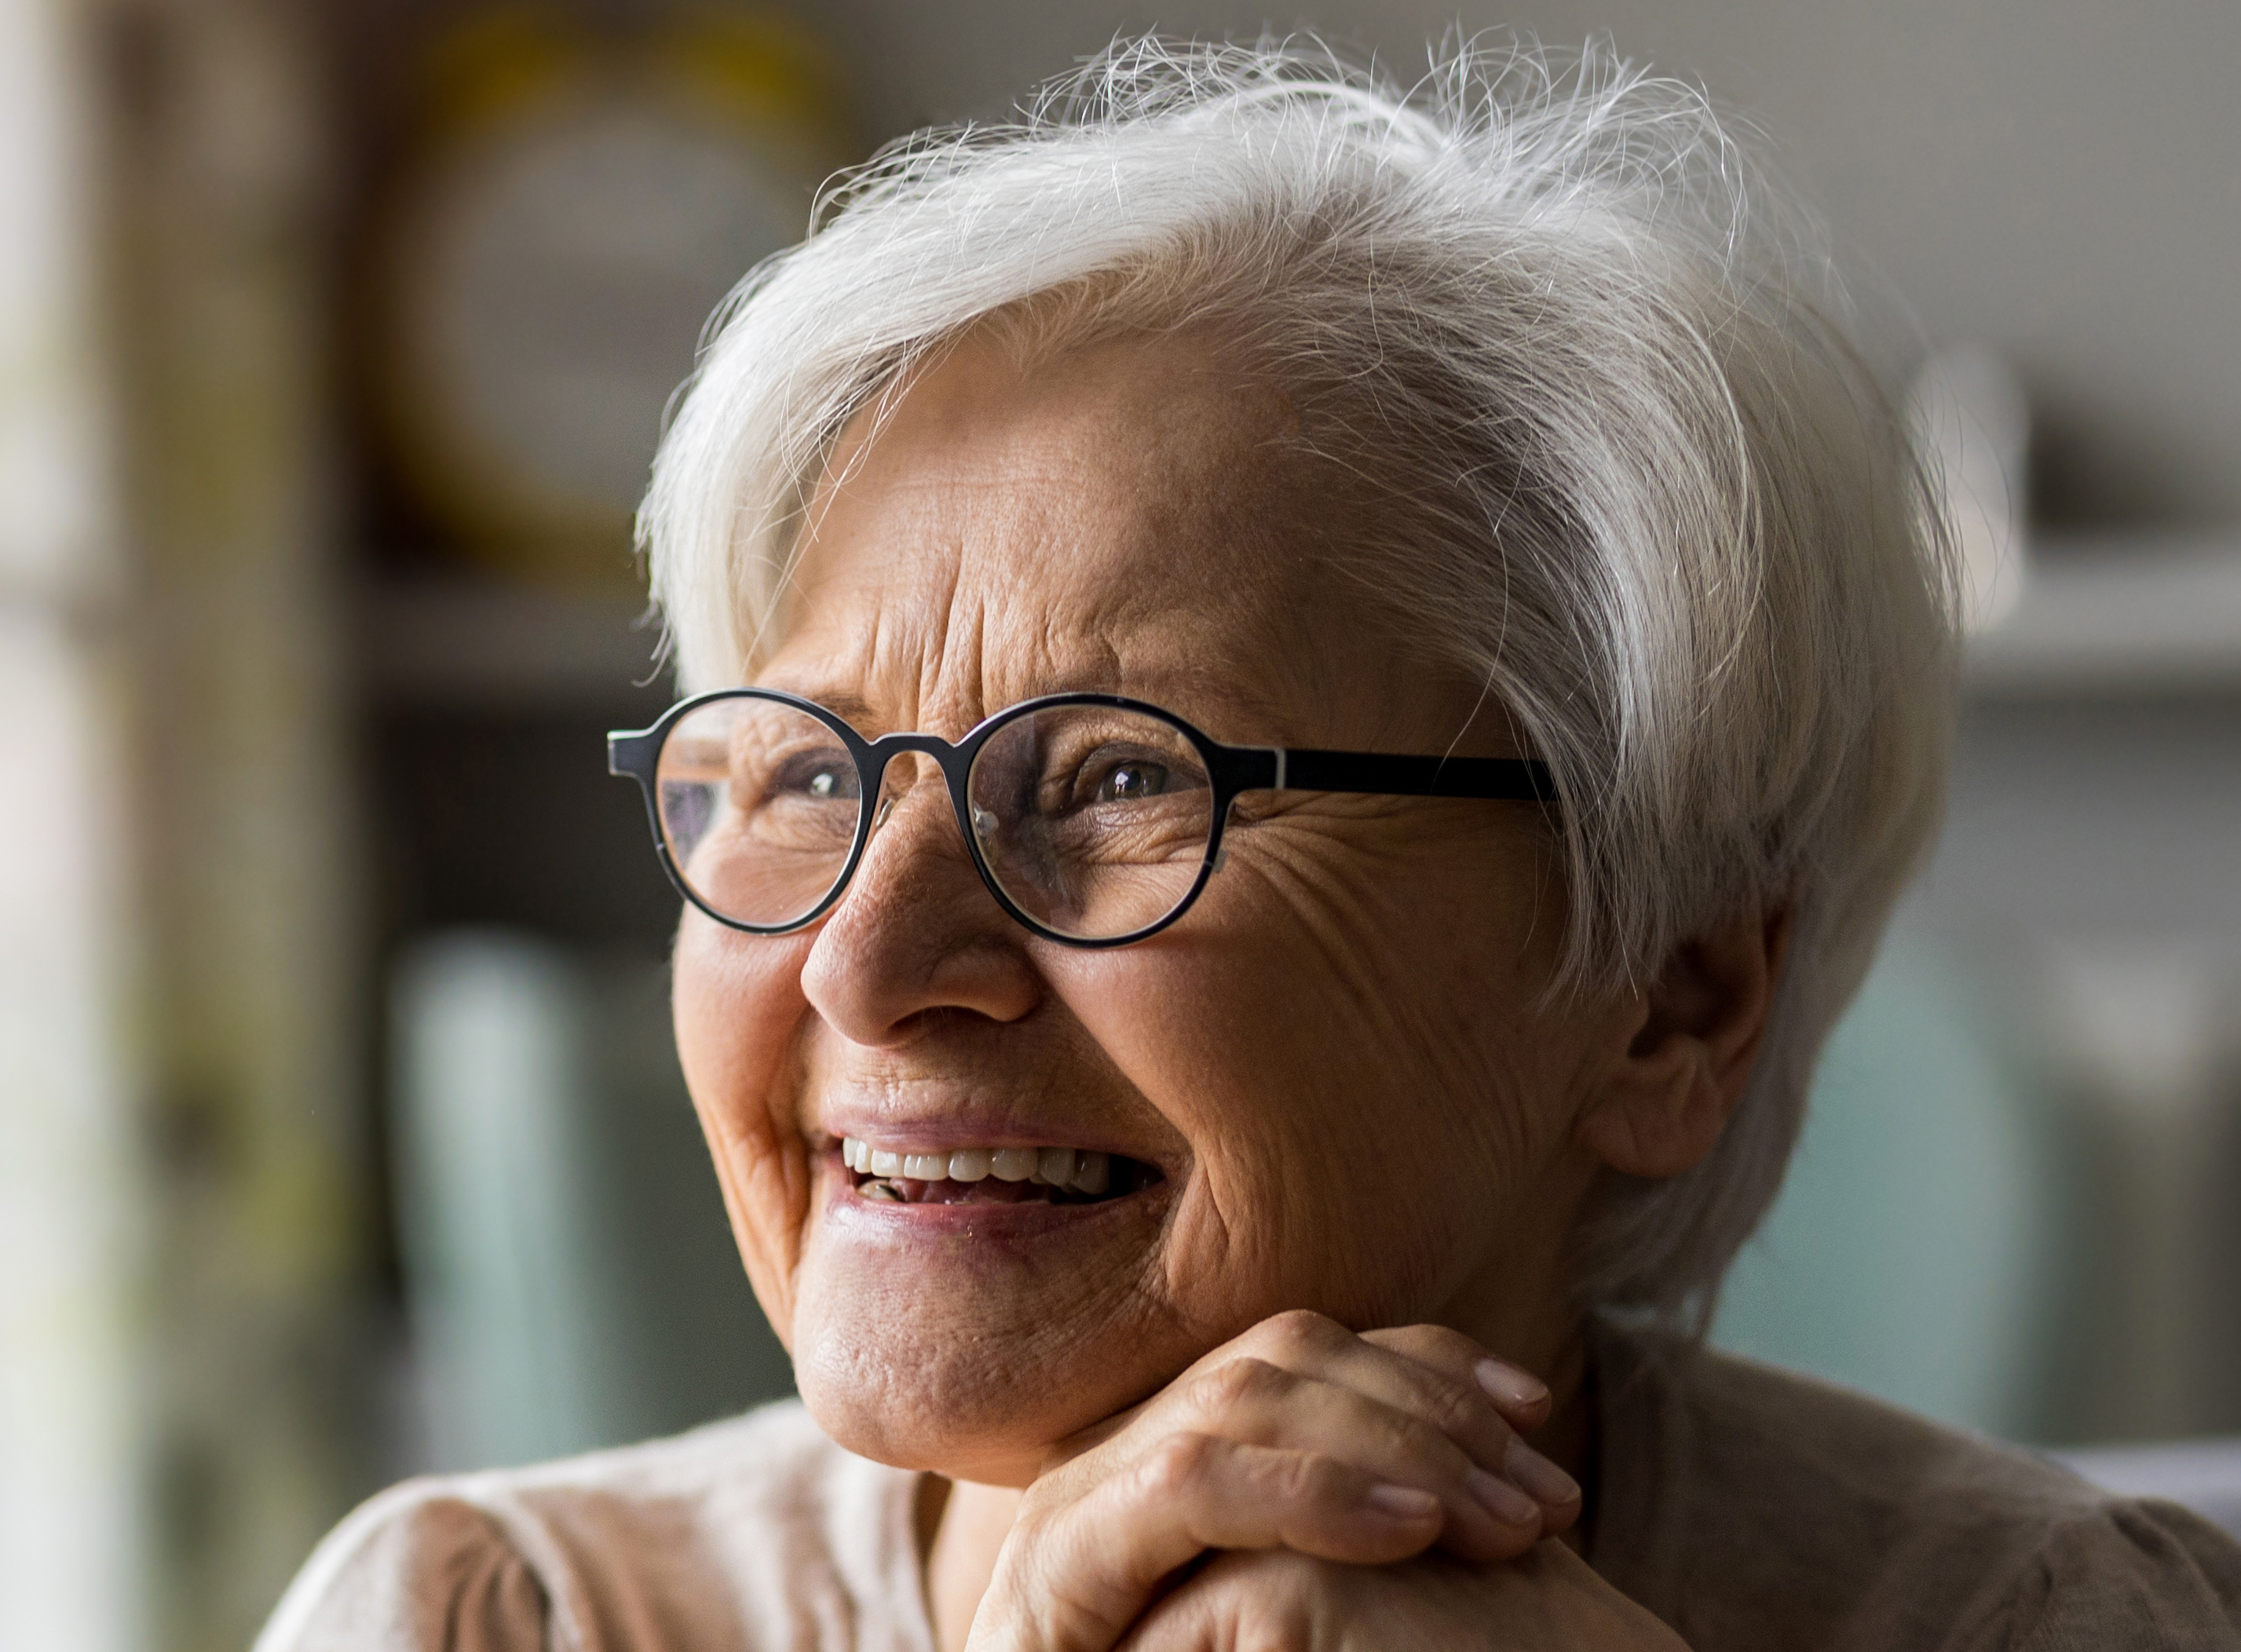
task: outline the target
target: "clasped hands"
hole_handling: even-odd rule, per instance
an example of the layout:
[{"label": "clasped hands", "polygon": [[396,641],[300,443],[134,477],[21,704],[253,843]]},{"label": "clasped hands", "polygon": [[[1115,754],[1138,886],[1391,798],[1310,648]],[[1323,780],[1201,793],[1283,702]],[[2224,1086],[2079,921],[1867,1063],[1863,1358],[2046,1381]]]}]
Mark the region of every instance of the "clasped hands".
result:
[{"label": "clasped hands", "polygon": [[1556,1538],[1579,1517],[1580,1488],[1520,1438],[1548,1421],[1547,1388],[1457,1332],[1429,1325],[1354,1334],[1320,1314],[1297,1311],[1272,1317],[1203,1358],[1148,1401],[1071,1441],[1027,1489],[973,1624],[967,1652],[1213,1652],[1216,1649],[1501,1649],[1514,1652],[1687,1652],[1670,1629],[1607,1583]]}]

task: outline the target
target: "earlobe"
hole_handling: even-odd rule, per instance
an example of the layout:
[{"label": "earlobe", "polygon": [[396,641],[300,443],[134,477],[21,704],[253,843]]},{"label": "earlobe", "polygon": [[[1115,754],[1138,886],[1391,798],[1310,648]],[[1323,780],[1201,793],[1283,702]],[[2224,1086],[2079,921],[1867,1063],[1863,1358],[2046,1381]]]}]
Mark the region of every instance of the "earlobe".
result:
[{"label": "earlobe", "polygon": [[1769,1015],[1791,927],[1788,909],[1737,919],[1678,947],[1648,989],[1633,996],[1614,1023],[1613,1054],[1575,1124],[1575,1139],[1611,1168],[1633,1177],[1662,1178],[1681,1174],[1709,1153],[1748,1084]]}]

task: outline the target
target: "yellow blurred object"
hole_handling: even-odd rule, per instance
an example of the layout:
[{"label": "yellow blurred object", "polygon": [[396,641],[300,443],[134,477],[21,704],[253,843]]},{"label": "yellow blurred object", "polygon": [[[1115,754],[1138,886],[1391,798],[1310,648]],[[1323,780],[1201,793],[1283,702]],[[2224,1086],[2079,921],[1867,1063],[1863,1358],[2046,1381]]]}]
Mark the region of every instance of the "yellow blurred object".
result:
[{"label": "yellow blurred object", "polygon": [[371,367],[384,421],[408,487],[475,561],[494,572],[544,581],[619,584],[630,579],[630,523],[670,397],[690,371],[705,319],[756,262],[805,234],[817,187],[848,155],[832,74],[813,43],[790,24],[754,16],[688,14],[621,38],[594,34],[549,10],[507,7],[483,13],[443,37],[426,57],[422,118],[381,225]]}]

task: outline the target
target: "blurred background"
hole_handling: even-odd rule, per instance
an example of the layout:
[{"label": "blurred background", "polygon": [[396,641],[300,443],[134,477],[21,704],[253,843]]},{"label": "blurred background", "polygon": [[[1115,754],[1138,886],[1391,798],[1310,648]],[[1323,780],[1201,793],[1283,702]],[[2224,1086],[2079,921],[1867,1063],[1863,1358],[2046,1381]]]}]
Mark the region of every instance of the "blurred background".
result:
[{"label": "blurred background", "polygon": [[[662,960],[674,916],[632,789],[604,775],[599,735],[666,705],[626,532],[659,418],[707,312],[754,258],[799,236],[819,178],[925,121],[1000,117],[1031,86],[1134,27],[1214,37],[1309,23],[1409,75],[1455,14],[1423,0],[1328,0],[1312,13],[1187,3],[1150,12],[1086,0],[835,0],[771,7],[407,0],[0,0],[0,1643],[30,1652],[197,1652],[244,1646],[312,1542],[360,1496],[417,1469],[517,1461],[680,1428],[788,1390],[789,1374],[739,1276],[668,1045]],[[1975,570],[1977,623],[1949,826],[1829,1061],[1789,1188],[1726,1296],[1718,1338],[2013,1440],[2069,1448],[2241,1433],[2241,11],[2225,0],[1892,0],[1868,8],[1749,0],[1466,0],[1462,21],[1576,45],[1590,30],[1754,113],[1866,278],[1911,305],[1871,340],[1946,464]]]}]

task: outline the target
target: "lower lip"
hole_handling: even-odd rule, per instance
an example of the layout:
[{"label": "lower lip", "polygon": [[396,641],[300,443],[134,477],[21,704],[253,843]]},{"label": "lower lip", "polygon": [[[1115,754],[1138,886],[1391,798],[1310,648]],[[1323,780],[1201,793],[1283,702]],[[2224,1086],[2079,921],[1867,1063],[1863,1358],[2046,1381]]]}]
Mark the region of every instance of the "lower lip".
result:
[{"label": "lower lip", "polygon": [[1166,1200],[1170,1185],[1167,1179],[1120,1196],[1089,1203],[1061,1204],[1043,1200],[1011,1203],[918,1203],[865,1199],[856,1192],[852,1174],[833,1154],[826,1162],[831,1190],[824,1208],[827,1221],[870,1238],[1018,1241],[1044,1238],[1060,1233],[1090,1233],[1108,1226],[1151,1219]]}]

